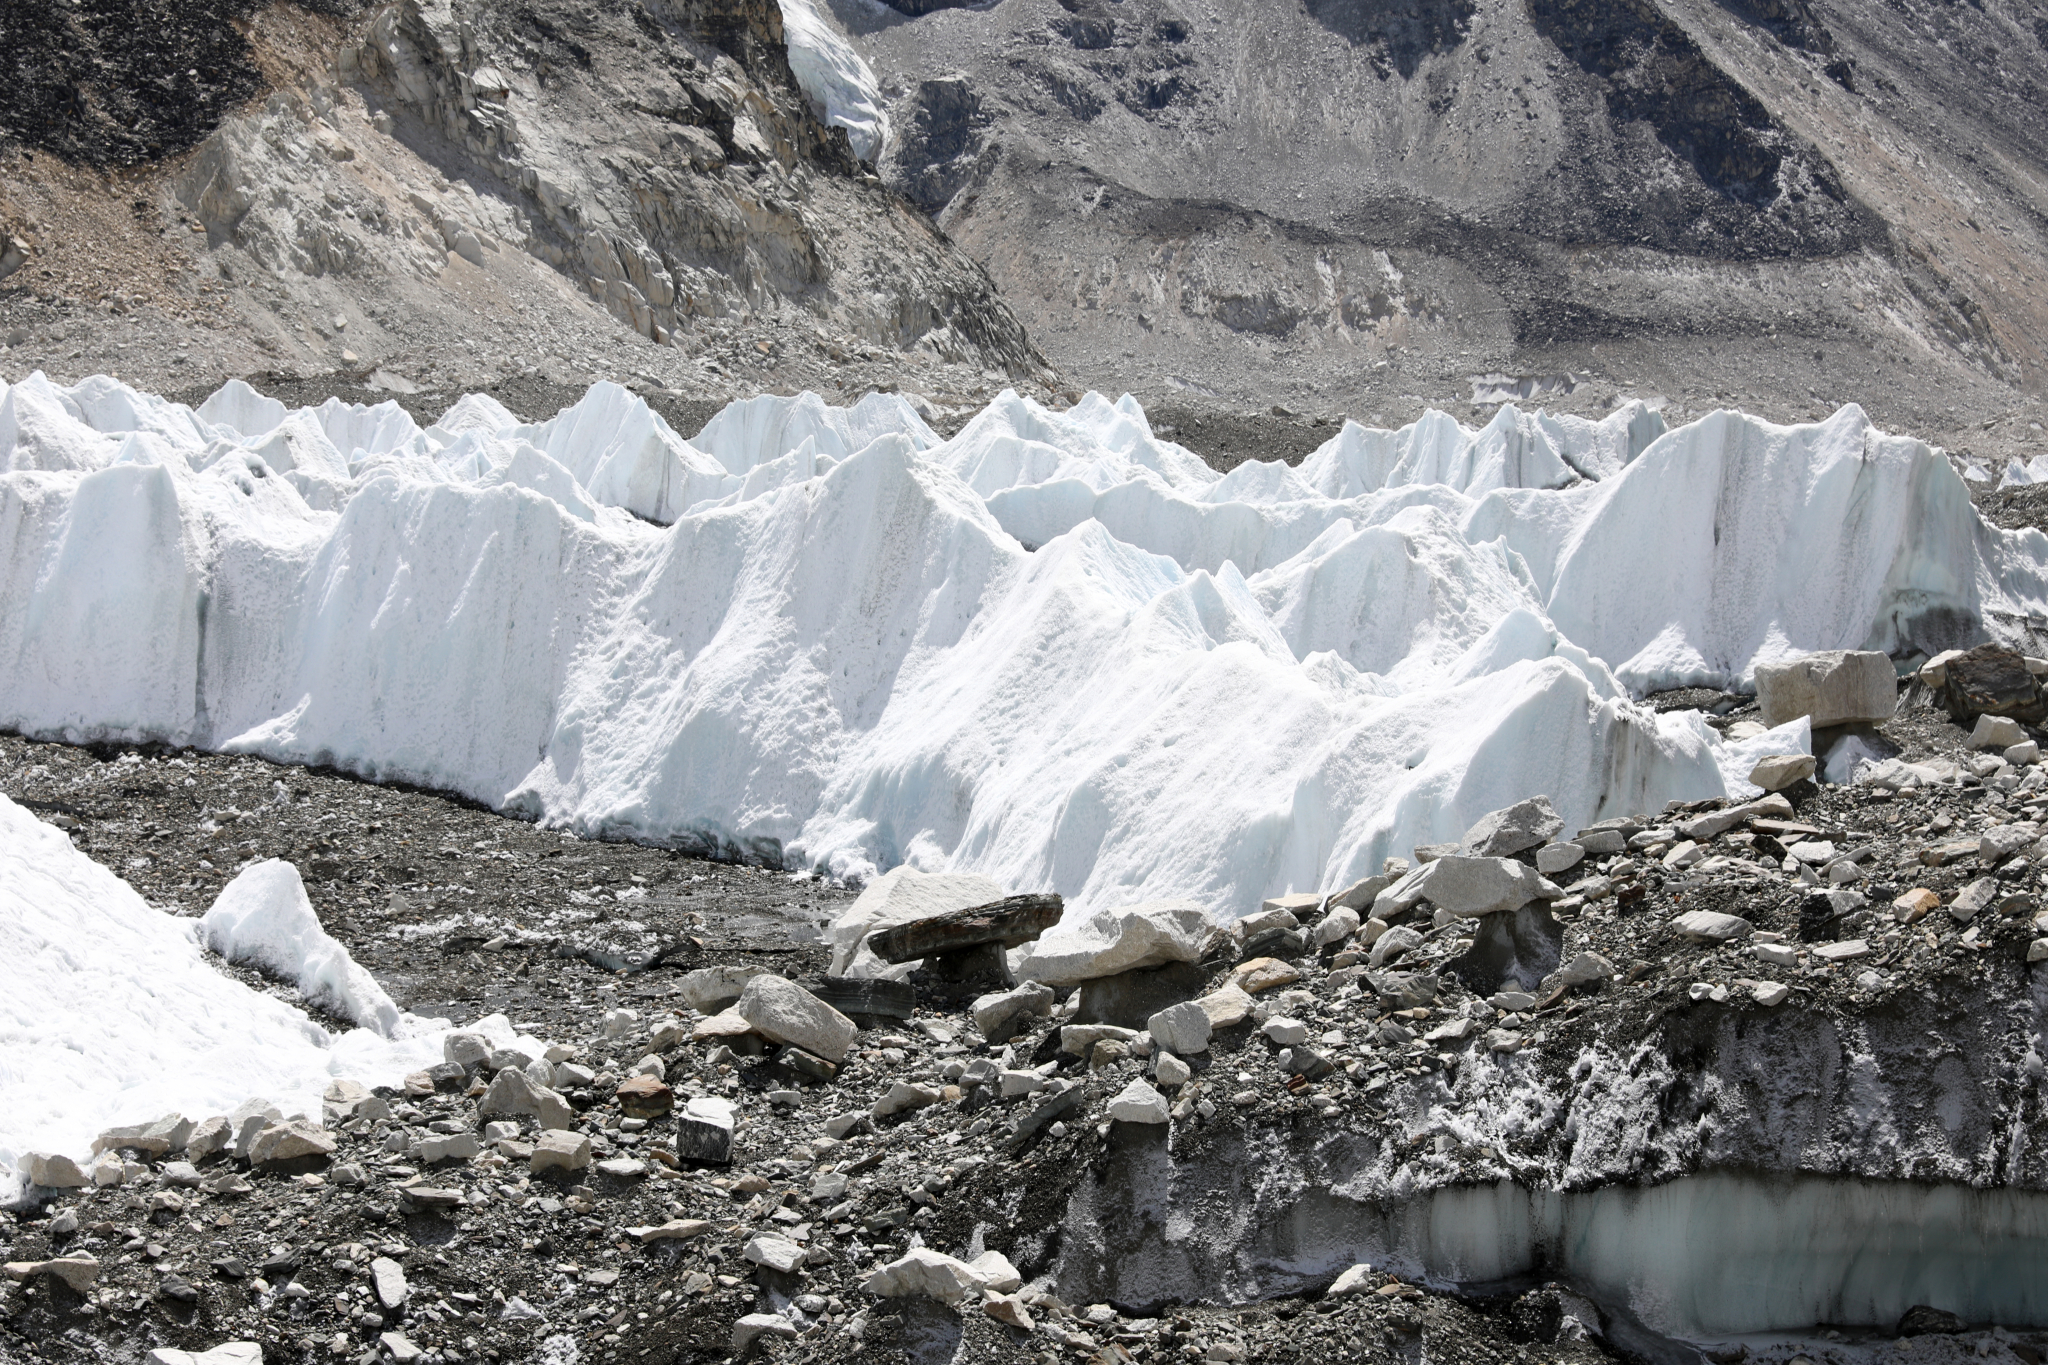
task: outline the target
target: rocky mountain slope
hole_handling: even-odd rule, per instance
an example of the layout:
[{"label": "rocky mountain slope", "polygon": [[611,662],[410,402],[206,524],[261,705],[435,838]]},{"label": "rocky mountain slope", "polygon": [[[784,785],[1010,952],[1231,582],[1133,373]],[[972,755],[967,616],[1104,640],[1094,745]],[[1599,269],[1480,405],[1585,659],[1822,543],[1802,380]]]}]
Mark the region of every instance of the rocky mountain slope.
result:
[{"label": "rocky mountain slope", "polygon": [[173,389],[242,374],[326,375],[373,390],[480,387],[520,374],[574,386],[600,376],[696,395],[781,385],[974,392],[1051,376],[984,273],[855,161],[842,130],[826,128],[795,83],[773,0],[601,7],[408,0],[381,6],[224,3],[181,8],[173,22],[145,3],[76,7],[38,0],[0,18],[11,78],[0,98],[0,215],[9,243],[0,290],[0,365],[63,375],[107,371]]},{"label": "rocky mountain slope", "polygon": [[1555,405],[1664,394],[1683,415],[1735,402],[1783,421],[1854,399],[1891,425],[1988,454],[2036,450],[2048,331],[2048,200],[2043,197],[2048,108],[2038,74],[2048,38],[2032,6],[1682,0],[1429,0],[1397,6],[1351,0],[1006,0],[994,6],[836,0],[835,9],[879,74],[895,131],[882,171],[987,265],[1046,353],[1071,374],[1194,410],[1280,405],[1316,414],[1405,419],[1417,404],[1538,396]]}]

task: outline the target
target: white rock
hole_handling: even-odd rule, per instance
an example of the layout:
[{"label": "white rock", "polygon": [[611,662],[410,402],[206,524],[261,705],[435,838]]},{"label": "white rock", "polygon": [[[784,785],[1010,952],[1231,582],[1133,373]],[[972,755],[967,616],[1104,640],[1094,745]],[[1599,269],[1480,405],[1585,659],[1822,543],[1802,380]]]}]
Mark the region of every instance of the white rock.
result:
[{"label": "white rock", "polygon": [[1484,815],[1468,829],[1460,845],[1459,853],[1479,857],[1506,857],[1543,844],[1562,830],[1564,823],[1552,806],[1548,796],[1538,795]]},{"label": "white rock", "polygon": [[530,1170],[537,1173],[549,1169],[576,1171],[588,1166],[591,1158],[591,1142],[589,1136],[576,1132],[556,1129],[542,1131],[536,1140],[530,1160]]},{"label": "white rock", "polygon": [[562,1096],[553,1090],[535,1083],[527,1073],[514,1067],[498,1072],[478,1104],[479,1116],[525,1116],[535,1118],[543,1128],[566,1128],[575,1121],[574,1110]]},{"label": "white rock", "polygon": [[1695,941],[1710,942],[1723,942],[1748,935],[1754,927],[1750,921],[1738,916],[1708,910],[1694,910],[1680,915],[1670,922],[1681,936]]},{"label": "white rock", "polygon": [[1768,755],[1755,764],[1748,776],[1749,782],[1769,792],[1777,792],[1813,775],[1816,769],[1816,759],[1812,754]]},{"label": "white rock", "polygon": [[764,1336],[785,1339],[794,1338],[800,1334],[798,1328],[783,1314],[757,1313],[745,1314],[735,1321],[731,1339],[730,1353],[735,1359],[745,1354],[755,1341]]},{"label": "white rock", "polygon": [[1772,981],[1757,981],[1752,988],[1752,996],[1758,1004],[1768,1007],[1774,1007],[1784,1002],[1791,992],[1788,985]]},{"label": "white rock", "polygon": [[984,995],[973,1001],[972,1011],[977,1027],[990,1043],[1003,1042],[1016,1035],[1028,1019],[1049,1016],[1056,993],[1048,986],[1038,981],[1027,981],[1012,990]]},{"label": "white rock", "polygon": [[1013,1294],[1022,1287],[1022,1278],[1015,1266],[1000,1251],[984,1251],[968,1263],[971,1269],[981,1277],[985,1290],[998,1294]]},{"label": "white rock", "polygon": [[1775,966],[1784,967],[1792,967],[1797,965],[1797,950],[1790,945],[1779,943],[1757,943],[1752,946],[1752,952],[1759,961]]},{"label": "white rock", "polygon": [[1391,928],[1375,939],[1368,955],[1368,967],[1377,968],[1390,959],[1419,947],[1423,940],[1422,934],[1415,929],[1403,925]]},{"label": "white rock", "polygon": [[91,1182],[87,1174],[71,1157],[62,1154],[32,1152],[25,1155],[18,1164],[19,1171],[29,1184],[49,1188],[84,1188]]},{"label": "white rock", "polygon": [[1972,749],[2005,749],[2026,742],[2027,737],[2021,723],[2009,716],[1979,715],[1966,746]]},{"label": "white rock", "polygon": [[1947,663],[1960,656],[1966,651],[1953,649],[1939,652],[1922,665],[1918,673],[1919,679],[1930,688],[1939,689],[1945,687],[1945,676]]},{"label": "white rock", "polygon": [[[1268,898],[1262,901],[1260,907],[1261,917],[1277,912],[1285,916],[1284,921],[1277,921],[1289,928],[1299,927],[1302,914],[1319,914],[1328,897],[1320,893],[1290,893],[1285,895]],[[1248,934],[1257,930],[1247,930]]]},{"label": "white rock", "polygon": [[1112,1120],[1137,1124],[1158,1125],[1168,1123],[1170,1106],[1164,1096],[1140,1076],[1134,1079],[1120,1092],[1109,1100],[1107,1111]]},{"label": "white rock", "polygon": [[387,1311],[396,1310],[406,1302],[409,1292],[409,1286],[402,1267],[396,1260],[381,1256],[372,1260],[369,1267],[374,1291],[379,1301]]},{"label": "white rock", "polygon": [[1897,676],[1889,657],[1880,651],[1821,651],[1780,664],[1758,664],[1754,673],[1763,722],[1773,728],[1807,715],[1815,728],[1858,722],[1882,722],[1894,714],[1897,702]]},{"label": "white rock", "polygon": [[1310,945],[1320,947],[1344,939],[1355,933],[1361,923],[1359,911],[1348,907],[1340,907],[1329,912],[1315,926],[1309,936]]},{"label": "white rock", "polygon": [[1582,951],[1558,969],[1556,976],[1557,983],[1566,986],[1578,986],[1612,978],[1616,973],[1615,964],[1597,952]]},{"label": "white rock", "polygon": [[804,1264],[806,1250],[802,1245],[781,1234],[766,1231],[755,1234],[745,1245],[742,1254],[746,1260],[785,1274],[793,1272]]},{"label": "white rock", "polygon": [[1192,1068],[1172,1052],[1162,1051],[1155,1056],[1153,1063],[1153,1075],[1158,1084],[1170,1088],[1176,1088],[1186,1083],[1192,1077]]},{"label": "white rock", "polygon": [[1370,1264],[1356,1263],[1341,1273],[1326,1292],[1326,1297],[1341,1298],[1371,1291],[1370,1278],[1374,1272]]},{"label": "white rock", "polygon": [[874,1101],[871,1111],[873,1117],[878,1119],[939,1103],[942,1093],[935,1087],[896,1080],[885,1093]]},{"label": "white rock", "polygon": [[1305,1042],[1308,1035],[1307,1026],[1301,1021],[1284,1017],[1270,1018],[1260,1030],[1269,1040],[1280,1046],[1294,1046]]},{"label": "white rock", "polygon": [[952,1304],[979,1297],[985,1287],[982,1276],[969,1264],[924,1247],[916,1247],[902,1257],[877,1269],[863,1287],[879,1298],[925,1297]]},{"label": "white rock", "polygon": [[1846,961],[1868,956],[1870,952],[1867,941],[1859,939],[1853,939],[1818,945],[1812,949],[1813,956],[1828,961]]},{"label": "white rock", "polygon": [[2048,960],[2048,937],[2035,938],[2030,942],[2026,956],[2026,962],[2033,963]]},{"label": "white rock", "polygon": [[1185,1001],[1149,1016],[1146,1029],[1157,1047],[1184,1057],[1206,1052],[1213,1033],[1213,1027],[1208,1012],[1196,1001]]},{"label": "white rock", "polygon": [[1003,1099],[1011,1099],[1037,1092],[1048,1085],[1048,1081],[1033,1070],[1005,1069],[999,1075],[999,1093]]},{"label": "white rock", "polygon": [[1566,871],[1580,863],[1586,855],[1585,849],[1577,843],[1567,842],[1545,845],[1537,850],[1536,865],[1539,873],[1549,876]]},{"label": "white rock", "polygon": [[1234,984],[1226,984],[1210,994],[1198,998],[1194,1003],[1203,1009],[1214,1030],[1234,1027],[1248,1018],[1255,1005],[1251,995]]},{"label": "white rock", "polygon": [[1464,919],[1518,909],[1538,899],[1558,899],[1563,892],[1523,863],[1504,858],[1455,855],[1436,857],[1384,891],[1374,904],[1373,917],[1388,920],[1424,901]]},{"label": "white rock", "polygon": [[735,1009],[758,1032],[772,1041],[793,1045],[834,1063],[842,1061],[857,1035],[857,1026],[834,1008],[798,985],[781,977],[765,973],[748,980]]},{"label": "white rock", "polygon": [[147,1365],[262,1365],[263,1353],[260,1343],[243,1341],[223,1343],[200,1353],[167,1347],[153,1349],[144,1358]]},{"label": "white rock", "polygon": [[1062,922],[1033,944],[1026,944],[1013,968],[1019,977],[1058,986],[1168,963],[1196,961],[1211,924],[1207,911],[1186,902],[1156,901],[1100,912],[1075,925]]},{"label": "white rock", "polygon": [[1990,877],[1983,877],[1970,882],[1958,892],[1948,907],[1950,915],[1958,922],[1967,922],[1991,904],[1997,897],[1998,883]]},{"label": "white rock", "polygon": [[2003,757],[2006,762],[2015,766],[2031,766],[2040,762],[2040,751],[2038,742],[2028,740],[2009,747],[2003,751]]},{"label": "white rock", "polygon": [[763,972],[761,968],[741,965],[726,965],[696,969],[685,974],[679,983],[680,992],[691,1009],[706,1015],[718,1013],[735,1003],[739,998],[747,982]]}]

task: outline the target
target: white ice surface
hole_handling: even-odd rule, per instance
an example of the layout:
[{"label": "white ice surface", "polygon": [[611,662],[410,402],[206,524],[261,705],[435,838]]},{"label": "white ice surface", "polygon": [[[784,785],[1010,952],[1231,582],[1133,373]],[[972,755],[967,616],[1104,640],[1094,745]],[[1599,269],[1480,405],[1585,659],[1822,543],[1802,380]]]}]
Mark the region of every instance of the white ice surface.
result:
[{"label": "white ice surface", "polygon": [[345,946],[324,931],[311,904],[296,866],[282,859],[267,859],[244,868],[226,885],[200,921],[200,937],[208,948],[230,961],[252,965],[295,982],[301,996],[320,1008],[389,1039],[404,1033],[403,1013],[368,971],[354,961]]},{"label": "white ice surface", "polygon": [[889,124],[875,75],[821,0],[780,0],[788,59],[800,87],[829,124],[846,128],[854,154],[865,163],[878,162],[886,144]]},{"label": "white ice surface", "polygon": [[1696,713],[1657,716],[1629,698],[1677,684],[1747,685],[1757,664],[1817,648],[1878,648],[1902,657],[1980,638],[1999,615],[2048,612],[2048,537],[1987,526],[1948,459],[1917,441],[1876,432],[1857,408],[1790,428],[1723,411],[1673,431],[1638,407],[1596,424],[1504,409],[1476,432],[1439,413],[1392,433],[1347,426],[1297,468],[1252,462],[1224,476],[1151,431],[1137,402],[1094,396],[1055,412],[1006,391],[947,441],[892,395],[840,410],[811,395],[736,403],[687,441],[626,390],[604,383],[549,422],[527,426],[472,398],[423,431],[393,404],[293,411],[233,384],[195,412],[99,378],[65,390],[34,374],[0,397],[0,726],[48,736],[164,739],[447,787],[557,825],[867,876],[901,865],[1063,893],[1080,911],[1175,898],[1235,916],[1273,893],[1341,887],[1418,843],[1456,838],[1483,812],[1542,792],[1574,826],[1688,797],[1745,795],[1757,745],[1726,746]]},{"label": "white ice surface", "polygon": [[[211,965],[199,943],[200,921],[177,918],[148,906],[131,887],[74,847],[67,836],[0,794],[0,1205],[10,1202],[20,1189],[14,1165],[27,1151],[60,1151],[82,1159],[99,1131],[179,1112],[196,1119],[226,1112],[255,1095],[318,1120],[321,1094],[330,1078],[351,1078],[368,1085],[395,1084],[407,1073],[441,1061],[445,1021],[394,1018],[390,1038],[365,1027],[332,1036],[294,1006],[251,989]],[[359,970],[344,954],[335,962],[316,921],[276,914],[274,873],[260,881],[231,883],[246,910],[228,914],[246,930],[284,930],[262,934],[273,966],[288,976],[318,976],[322,954],[337,980]],[[466,1026],[508,1046],[515,1036],[501,1015]],[[306,959],[291,963],[294,944]],[[543,1043],[524,1041],[537,1056]]]}]

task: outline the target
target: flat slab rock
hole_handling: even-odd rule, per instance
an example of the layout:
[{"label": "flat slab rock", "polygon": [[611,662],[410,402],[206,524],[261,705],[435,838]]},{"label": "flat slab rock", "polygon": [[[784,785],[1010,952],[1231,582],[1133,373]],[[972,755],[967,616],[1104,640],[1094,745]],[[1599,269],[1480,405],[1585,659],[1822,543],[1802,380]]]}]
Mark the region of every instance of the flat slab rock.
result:
[{"label": "flat slab rock", "polygon": [[878,931],[867,938],[868,948],[887,963],[898,964],[995,943],[1010,949],[1032,941],[1059,922],[1065,905],[1058,893],[1011,895],[988,903],[953,910]]}]

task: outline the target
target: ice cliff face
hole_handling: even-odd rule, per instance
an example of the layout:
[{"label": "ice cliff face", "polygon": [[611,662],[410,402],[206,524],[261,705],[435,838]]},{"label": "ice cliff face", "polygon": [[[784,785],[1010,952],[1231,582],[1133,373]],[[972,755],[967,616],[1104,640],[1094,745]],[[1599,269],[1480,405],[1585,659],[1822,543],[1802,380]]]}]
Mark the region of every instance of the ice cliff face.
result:
[{"label": "ice cliff face", "polygon": [[1087,906],[1175,895],[1233,914],[1270,892],[1340,886],[1515,799],[1543,791],[1576,823],[1746,788],[1747,765],[1693,716],[1657,716],[1630,703],[1629,692],[1701,681],[1740,687],[1758,662],[1809,649],[1875,647],[1906,656],[1981,636],[1991,614],[2041,611],[2048,541],[1984,527],[1948,464],[1919,443],[1874,432],[1856,409],[1799,429],[1722,414],[1638,446],[1639,412],[1573,429],[1506,410],[1476,433],[1437,416],[1395,433],[1348,428],[1300,469],[1250,465],[1224,477],[1150,431],[1137,404],[1093,398],[1060,413],[1007,394],[947,442],[895,398],[834,410],[811,396],[736,404],[690,443],[624,392],[604,385],[548,423],[525,426],[473,399],[422,431],[393,406],[291,411],[233,385],[195,412],[98,379],[65,392],[31,376],[0,398],[0,564],[1,723],[38,735],[157,737],[444,786],[559,824],[853,876],[906,863],[1056,889]]}]

